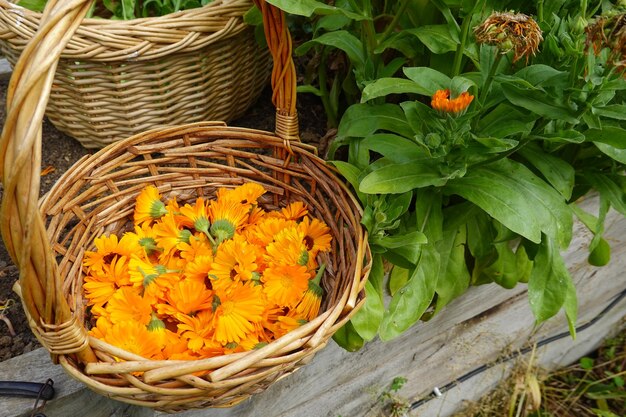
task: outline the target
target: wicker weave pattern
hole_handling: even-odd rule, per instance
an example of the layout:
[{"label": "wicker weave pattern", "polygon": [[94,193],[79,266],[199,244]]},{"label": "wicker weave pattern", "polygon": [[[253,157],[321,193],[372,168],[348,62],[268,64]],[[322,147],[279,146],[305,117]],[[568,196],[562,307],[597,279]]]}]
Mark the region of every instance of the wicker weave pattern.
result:
[{"label": "wicker weave pattern", "polygon": [[[327,340],[348,317],[348,313],[362,300],[363,275],[369,269],[355,264],[364,261],[366,247],[356,204],[345,188],[338,188],[334,175],[321,159],[312,155],[308,146],[297,143],[290,144],[295,156],[286,168],[282,156],[274,151],[283,147],[283,141],[272,135],[259,135],[257,131],[227,127],[209,123],[198,124],[150,132],[111,146],[77,164],[72,172],[62,178],[44,200],[41,209],[48,221],[48,235],[52,238],[54,253],[60,257],[59,270],[65,295],[80,317],[83,312],[81,259],[85,250],[93,250],[93,239],[104,233],[118,233],[131,230],[135,197],[146,184],[154,184],[166,198],[176,197],[180,204],[193,201],[199,196],[214,198],[217,187],[234,187],[250,181],[261,183],[268,191],[261,205],[270,211],[296,200],[306,202],[314,215],[327,222],[333,234],[333,250],[319,261],[326,263],[328,272],[322,283],[325,293],[322,314],[316,319],[260,350],[197,361],[148,361],[92,338],[88,341],[101,362],[87,365],[84,371],[69,357],[61,356],[61,363],[72,374],[92,388],[127,402],[170,410],[194,407],[217,406],[231,404],[263,389],[279,377],[298,367],[325,345]],[[114,388],[99,386],[103,378]],[[114,357],[123,358],[129,362],[117,362]],[[155,399],[151,393],[162,394]],[[357,253],[353,258],[345,253]],[[69,191],[66,184],[74,184]],[[356,276],[350,271],[361,271]],[[132,375],[141,370],[143,375]]]},{"label": "wicker weave pattern", "polygon": [[[110,143],[155,127],[210,120],[232,120],[242,115],[257,99],[268,78],[270,66],[269,54],[256,43],[252,29],[243,23],[242,16],[253,5],[250,0],[216,0],[210,5],[161,17],[120,21],[85,18],[63,52],[59,62],[46,114],[58,129],[76,138],[87,148],[100,148]],[[41,14],[29,11],[4,0],[0,0],[0,49],[14,65],[39,25]]]},{"label": "wicker weave pattern", "polygon": [[[204,122],[149,131],[112,144],[90,157],[85,157],[67,171],[42,201],[38,200],[41,159],[41,122],[54,76],[54,65],[88,8],[83,0],[49,0],[41,30],[28,45],[16,66],[7,96],[7,116],[0,143],[0,173],[4,187],[0,223],[6,247],[20,270],[19,291],[33,331],[68,373],[94,390],[115,399],[167,411],[178,411],[191,408],[231,406],[257,392],[308,362],[364,302],[364,286],[371,267],[371,258],[366,235],[360,224],[361,212],[355,199],[329,166],[313,153],[315,149],[297,141],[297,117],[295,111],[295,73],[291,59],[291,46],[283,14],[261,0],[255,0],[263,11],[267,40],[276,62],[272,77],[280,135],[249,129],[229,127],[220,122]],[[155,185],[166,199],[176,197],[180,204],[193,201],[199,196],[212,198],[219,187],[234,187],[250,181],[262,184],[268,191],[260,203],[266,209],[281,208],[294,201],[305,201],[313,215],[328,223],[333,236],[332,252],[319,255],[327,267],[321,284],[325,291],[320,316],[258,350],[195,361],[157,361],[147,360],[88,336],[84,330],[86,320],[82,290],[83,278],[82,261],[85,250],[92,250],[94,237],[106,233],[123,233],[131,228],[135,197],[147,184]]]}]

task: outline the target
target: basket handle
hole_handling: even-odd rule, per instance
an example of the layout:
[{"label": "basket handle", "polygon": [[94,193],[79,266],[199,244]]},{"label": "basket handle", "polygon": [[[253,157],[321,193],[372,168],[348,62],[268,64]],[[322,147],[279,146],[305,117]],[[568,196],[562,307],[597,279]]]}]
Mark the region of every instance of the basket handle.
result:
[{"label": "basket handle", "polygon": [[[76,353],[82,363],[98,361],[89,345],[87,332],[66,301],[57,263],[50,246],[43,217],[38,205],[39,198],[42,143],[42,122],[57,64],[63,50],[89,10],[92,0],[48,0],[37,32],[25,48],[15,66],[7,92],[7,115],[0,139],[0,176],[4,188],[0,211],[0,227],[7,250],[19,270],[20,277],[16,290],[20,293],[31,328],[43,346],[54,355]],[[267,41],[275,63],[272,77],[273,101],[276,108],[276,134],[288,144],[290,140],[299,140],[295,93],[296,82],[290,37],[282,11],[260,0],[254,0],[263,13]]]},{"label": "basket handle", "polygon": [[292,56],[292,39],[288,29],[283,11],[263,0],[254,0],[255,5],[260,9],[262,14],[266,40],[273,59],[273,67],[271,81],[273,94],[272,101],[276,109],[276,123],[275,132],[277,136],[285,140],[299,140],[299,129],[296,105],[296,74],[294,62]]}]

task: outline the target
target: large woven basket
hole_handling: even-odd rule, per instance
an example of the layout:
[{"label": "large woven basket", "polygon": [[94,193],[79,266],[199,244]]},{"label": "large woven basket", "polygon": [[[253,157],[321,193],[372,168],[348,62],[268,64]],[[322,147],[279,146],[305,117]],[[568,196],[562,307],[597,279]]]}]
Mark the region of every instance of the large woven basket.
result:
[{"label": "large woven basket", "polygon": [[[306,363],[325,346],[335,331],[344,324],[364,301],[364,286],[372,262],[366,235],[360,224],[361,211],[352,195],[330,167],[314,153],[315,148],[299,143],[295,99],[295,72],[291,55],[291,43],[282,12],[260,0],[256,0],[263,13],[267,39],[274,59],[272,82],[277,113],[276,134],[255,130],[227,126],[220,122],[205,122],[149,131],[110,145],[74,165],[42,200],[38,202],[41,154],[41,123],[49,89],[53,81],[55,62],[89,6],[85,0],[50,0],[40,30],[26,48],[15,69],[7,97],[7,117],[0,144],[1,170],[4,192],[0,214],[3,239],[21,274],[15,289],[21,296],[33,332],[69,374],[101,394],[122,401],[167,411],[177,411],[192,408],[231,406],[257,392]],[[262,204],[268,209],[284,206],[293,201],[305,201],[312,214],[329,224],[333,237],[332,251],[319,261],[328,265],[322,283],[325,293],[319,316],[302,326],[258,350],[195,361],[147,360],[88,336],[82,291],[83,270],[81,265],[84,251],[93,249],[93,239],[100,234],[124,232],[130,226],[135,197],[145,185],[154,184],[167,199],[176,196],[181,205],[199,196],[212,197],[219,187],[232,187],[247,182],[262,183],[269,192]]]},{"label": "large woven basket", "polygon": [[[84,19],[61,54],[46,113],[51,122],[60,130],[77,139],[85,148],[101,148],[108,144],[155,127],[209,120],[230,121],[240,116],[256,101],[269,77],[271,60],[266,48],[261,48],[255,40],[253,29],[243,22],[243,14],[252,7],[252,0],[215,0],[206,6],[158,17],[119,21],[104,19]],[[18,6],[6,0],[0,0],[0,50],[13,66],[37,29],[43,15]]]}]

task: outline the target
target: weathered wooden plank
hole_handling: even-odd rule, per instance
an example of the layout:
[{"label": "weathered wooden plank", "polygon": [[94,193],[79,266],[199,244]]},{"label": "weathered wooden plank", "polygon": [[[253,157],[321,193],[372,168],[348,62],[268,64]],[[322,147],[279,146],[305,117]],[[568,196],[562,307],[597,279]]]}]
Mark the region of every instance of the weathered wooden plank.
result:
[{"label": "weathered wooden plank", "polygon": [[7,58],[1,58],[0,56],[0,79],[9,79],[11,75],[12,71],[11,67],[6,59]]},{"label": "weathered wooden plank", "polygon": [[[375,341],[356,353],[347,353],[331,343],[314,358],[313,362],[259,394],[231,409],[195,410],[177,414],[182,417],[246,417],[255,416],[288,417],[338,417],[374,416],[379,404],[379,397],[395,377],[401,376],[409,379],[398,395],[412,403],[428,395],[436,386],[441,387],[483,364],[493,361],[503,352],[517,349],[529,343],[567,330],[565,319],[558,316],[535,330],[524,287],[520,285],[513,290],[504,290],[494,285],[472,289],[427,323],[421,323],[396,340],[385,343]],[[584,227],[577,223],[574,241],[565,258],[577,284],[580,301],[579,324],[583,324],[594,317],[620,292],[626,289],[626,282],[622,277],[626,264],[626,219],[612,211],[607,221],[607,237],[613,248],[613,261],[601,269],[586,264],[587,245],[591,237]],[[40,350],[0,364],[1,379],[44,380],[52,376],[60,397],[49,403],[45,410],[48,417],[123,415],[131,417],[160,417],[164,414],[111,401],[92,393],[67,377],[60,367],[51,366],[47,353]],[[622,302],[601,320],[580,334],[575,342],[567,337],[538,350],[539,363],[550,368],[564,365],[594,349],[615,327],[622,324],[626,309],[626,300]],[[475,399],[494,385],[506,367],[493,368],[469,380],[458,387],[416,409],[412,415],[446,417],[467,399]],[[10,417],[25,416],[32,405],[32,400],[3,399],[0,403],[0,415]],[[593,201],[587,209],[593,211]]]}]

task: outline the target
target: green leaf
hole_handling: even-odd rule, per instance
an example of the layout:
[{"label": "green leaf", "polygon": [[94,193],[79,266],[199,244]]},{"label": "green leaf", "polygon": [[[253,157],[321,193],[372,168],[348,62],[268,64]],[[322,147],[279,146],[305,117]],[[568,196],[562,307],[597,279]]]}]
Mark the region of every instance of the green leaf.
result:
[{"label": "green leaf", "polygon": [[529,134],[534,124],[533,120],[528,120],[529,118],[514,107],[506,103],[502,103],[496,107],[490,112],[480,119],[477,127],[480,136],[487,137],[505,138],[506,137],[520,134],[525,135]]},{"label": "green leaf", "polygon": [[487,153],[497,153],[504,152],[508,150],[512,149],[519,144],[519,141],[511,139],[492,137],[473,137],[474,140],[479,143],[487,149]]},{"label": "green leaf", "polygon": [[518,271],[517,266],[517,256],[509,246],[508,242],[504,242],[500,243],[495,243],[494,246],[498,255],[496,260],[481,272],[496,283],[506,289],[510,289],[515,287],[520,278],[519,273],[524,271]]},{"label": "green leaf", "polygon": [[582,357],[579,362],[582,369],[585,370],[589,370],[593,369],[594,365],[594,359],[587,357]]},{"label": "green leaf", "polygon": [[456,97],[461,94],[470,90],[471,88],[476,86],[475,82],[467,78],[460,76],[455,76],[451,81],[449,88],[451,93],[451,97]]},{"label": "green leaf", "polygon": [[437,168],[421,160],[417,161],[411,161],[404,163],[397,163],[388,165],[374,171],[364,177],[361,182],[359,188],[360,191],[368,194],[392,194],[401,193],[415,189],[430,186],[442,186],[446,184],[447,179],[442,177]]},{"label": "green leaf", "polygon": [[383,247],[393,249],[407,246],[411,246],[415,245],[418,246],[427,243],[428,241],[427,237],[422,232],[416,231],[411,232],[397,235],[385,236],[379,237],[375,236],[370,239],[372,243]]},{"label": "green leaf", "polygon": [[404,94],[411,93],[429,96],[431,94],[424,87],[410,80],[399,78],[381,78],[367,85],[363,90],[361,98],[361,102],[363,103],[376,98],[386,96],[390,94]]},{"label": "green leaf", "polygon": [[344,349],[349,352],[353,352],[357,351],[363,347],[364,341],[356,331],[354,327],[349,320],[345,325],[338,329],[338,331],[333,335],[333,339],[338,345]]},{"label": "green leaf", "polygon": [[601,197],[607,198],[613,208],[621,214],[626,215],[626,195],[622,189],[609,175],[588,172],[583,174],[585,177],[601,195]]},{"label": "green leaf", "polygon": [[559,247],[557,242],[549,236],[544,235],[537,254],[534,260],[534,266],[528,284],[528,295],[531,308],[538,324],[542,323],[557,314],[565,302],[571,283],[571,277],[559,252]]},{"label": "green leaf", "polygon": [[392,340],[398,336],[419,320],[431,303],[434,297],[439,267],[439,255],[433,247],[427,245],[423,248],[419,262],[408,282],[393,296],[388,309],[385,313],[381,324],[379,330],[381,340],[386,341]]},{"label": "green leaf", "polygon": [[383,317],[385,309],[383,298],[382,288],[377,289],[375,284],[382,283],[384,272],[382,258],[379,256],[374,256],[373,263],[369,278],[365,286],[366,300],[364,304],[351,319],[354,329],[364,341],[370,341],[377,335],[378,329]]},{"label": "green leaf", "polygon": [[317,20],[314,26],[314,31],[316,34],[320,31],[334,31],[339,30],[344,27],[350,24],[353,20],[342,14],[335,14],[331,15],[323,16]]},{"label": "green leaf", "polygon": [[592,107],[592,113],[599,116],[613,119],[622,120],[626,120],[626,105],[622,104],[615,104],[597,108],[599,107]]},{"label": "green leaf", "polygon": [[626,164],[626,149],[620,149],[604,143],[600,142],[594,142],[594,145],[603,153],[616,161],[621,163]]},{"label": "green leaf", "polygon": [[262,14],[258,7],[251,7],[244,15],[244,22],[249,25],[252,26],[257,26],[262,24],[263,23],[263,19]]},{"label": "green leaf", "polygon": [[330,161],[330,163],[336,167],[339,172],[350,184],[357,192],[359,200],[363,202],[366,198],[364,194],[360,193],[358,190],[361,172],[359,168],[353,165],[343,161]]},{"label": "green leaf", "polygon": [[426,93],[426,95],[431,96],[438,90],[446,89],[450,88],[451,80],[448,76],[434,69],[426,67],[407,67],[403,69],[404,74],[411,80],[421,87]]},{"label": "green leaf", "polygon": [[438,296],[435,310],[435,314],[451,301],[466,291],[470,283],[470,277],[465,260],[465,246],[467,239],[467,230],[464,226],[456,230],[452,230],[444,231],[443,238],[436,245],[441,261],[439,271],[439,277],[437,281],[436,292]]},{"label": "green leaf", "polygon": [[412,141],[403,137],[391,134],[375,134],[369,136],[362,140],[360,146],[378,153],[387,158],[397,163],[412,161],[412,160],[427,159],[428,157],[423,148]]},{"label": "green leaf", "polygon": [[432,52],[435,54],[443,54],[449,52],[455,51],[458,43],[453,39],[448,25],[444,24],[439,25],[425,25],[417,28],[404,30],[405,32],[415,36]]},{"label": "green leaf", "polygon": [[583,133],[586,137],[587,141],[604,143],[619,149],[626,149],[626,129],[615,126],[605,126],[601,129],[590,129]]},{"label": "green leaf", "polygon": [[325,33],[301,45],[296,51],[299,56],[305,53],[315,44],[320,44],[333,47],[344,51],[354,66],[361,69],[365,64],[364,50],[361,41],[348,31],[344,30],[339,30],[337,31]]},{"label": "green leaf", "polygon": [[588,257],[588,261],[590,265],[601,267],[606,265],[610,262],[611,248],[607,241],[602,238],[600,238],[597,245],[591,252]]},{"label": "green leaf", "polygon": [[502,83],[502,89],[506,98],[513,104],[526,109],[544,118],[562,120],[572,124],[577,124],[578,120],[574,112],[566,106],[539,89],[522,89],[510,83]]},{"label": "green leaf", "polygon": [[492,253],[494,249],[493,245],[496,235],[493,225],[493,221],[491,217],[487,215],[484,211],[480,210],[480,211],[467,219],[467,245],[473,257],[478,259],[483,258]]},{"label": "green leaf", "polygon": [[373,105],[365,104],[355,104],[348,108],[341,119],[338,129],[338,138],[349,137],[366,137],[378,131],[383,130],[398,134],[402,136],[411,138],[414,134],[406,119],[404,113],[400,107],[392,104]]},{"label": "green leaf", "polygon": [[394,296],[398,290],[404,286],[409,280],[409,275],[411,271],[408,269],[397,266],[394,266],[390,274],[389,285],[389,291],[391,296]]},{"label": "green leaf", "polygon": [[492,164],[471,170],[465,177],[449,180],[445,188],[446,192],[459,195],[479,206],[510,230],[523,236],[532,242],[540,243],[542,230],[553,237],[558,237],[559,241],[566,247],[571,237],[572,221],[571,212],[560,195],[523,165],[509,160],[502,160]]},{"label": "green leaf", "polygon": [[16,2],[20,6],[32,11],[38,12],[42,12],[44,9],[47,2],[47,0],[18,0],[20,1]]},{"label": "green leaf", "polygon": [[135,0],[121,0],[122,11],[122,15],[121,17],[125,20],[131,20],[135,18],[134,10],[135,8]]},{"label": "green leaf", "polygon": [[323,96],[323,94],[320,90],[320,89],[311,85],[300,85],[298,86],[297,87],[297,93],[310,93],[315,95],[319,97]]},{"label": "green leaf", "polygon": [[560,71],[548,65],[540,64],[532,65],[523,68],[514,75],[527,81],[528,81],[530,85],[537,86],[553,86],[558,83],[560,85],[567,81],[567,73],[563,71]]},{"label": "green leaf", "polygon": [[314,0],[300,0],[296,1],[290,0],[267,0],[267,2],[281,9],[290,14],[292,14],[309,17],[314,14],[319,15],[326,15],[340,13],[352,19],[359,21],[368,19],[366,16],[358,14],[348,10],[328,5],[322,2]]},{"label": "green leaf", "polygon": [[571,197],[575,181],[575,171],[572,166],[562,159],[542,151],[539,147],[528,144],[517,152],[523,157],[540,172],[553,187],[568,201]]},{"label": "green leaf", "polygon": [[579,144],[585,141],[585,135],[579,131],[573,130],[563,130],[558,132],[550,133],[545,133],[536,137],[549,142],[558,143],[570,143]]}]

